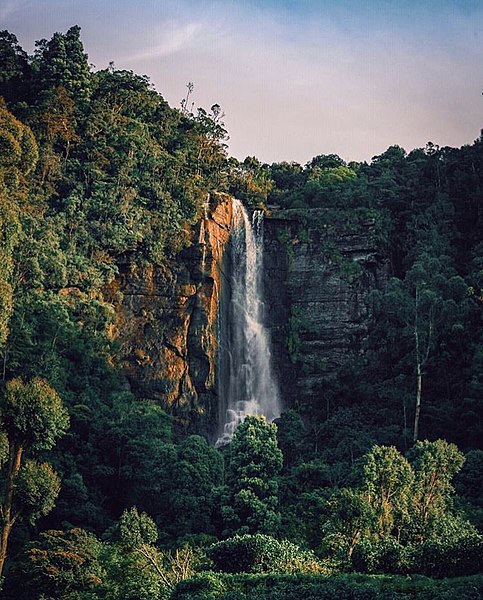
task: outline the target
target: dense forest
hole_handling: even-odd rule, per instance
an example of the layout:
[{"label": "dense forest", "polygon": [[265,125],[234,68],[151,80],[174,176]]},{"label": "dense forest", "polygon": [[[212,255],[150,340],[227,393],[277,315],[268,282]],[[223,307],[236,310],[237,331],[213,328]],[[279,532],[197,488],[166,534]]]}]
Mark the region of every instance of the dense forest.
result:
[{"label": "dense forest", "polygon": [[[428,145],[407,153],[396,144],[368,163],[346,163],[336,155],[319,155],[305,165],[286,162],[268,165],[250,156],[242,162],[228,156],[222,108],[193,109],[191,83],[179,109],[170,107],[146,77],[114,67],[93,72],[80,39],[79,26],[37,43],[34,56],[27,55],[11,32],[0,31],[0,485],[0,569],[3,597],[54,600],[305,598],[479,598],[483,590],[482,406],[483,386],[483,137],[459,149]],[[207,197],[222,192],[239,198],[248,209],[291,211],[301,223],[311,223],[312,209],[325,209],[323,227],[348,226],[356,219],[370,219],[375,225],[379,253],[387,259],[387,285],[370,293],[370,327],[358,357],[327,377],[319,396],[286,399],[283,415],[272,424],[259,417],[247,417],[228,446],[217,449],[194,426],[180,426],[175,410],[137,396],[126,382],[113,329],[117,316],[111,288],[124,264],[168,266],[195,242]],[[286,344],[295,370],[310,371],[299,348],[309,334],[300,313],[287,325]],[[327,250],[349,280],[360,276],[357,263],[343,260],[329,244]]]}]

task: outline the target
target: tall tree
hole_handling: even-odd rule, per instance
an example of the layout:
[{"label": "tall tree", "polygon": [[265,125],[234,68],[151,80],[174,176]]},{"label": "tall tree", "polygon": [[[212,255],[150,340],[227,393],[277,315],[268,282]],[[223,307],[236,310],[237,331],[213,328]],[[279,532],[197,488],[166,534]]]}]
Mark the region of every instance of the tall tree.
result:
[{"label": "tall tree", "polygon": [[222,512],[226,527],[225,534],[265,533],[273,535],[277,533],[281,518],[278,506],[278,477],[282,468],[282,454],[277,444],[276,433],[276,425],[267,423],[263,417],[255,416],[248,416],[243,423],[238,426],[230,446],[230,454],[226,477],[226,492],[223,499]]},{"label": "tall tree", "polygon": [[58,476],[46,462],[41,464],[31,460],[23,461],[24,451],[47,450],[53,447],[58,437],[65,433],[69,424],[68,413],[56,391],[44,379],[36,378],[26,384],[20,379],[15,379],[8,382],[0,401],[0,427],[8,452],[5,456],[5,464],[3,470],[0,511],[1,516],[0,533],[0,576],[1,576],[7,554],[7,547],[11,529],[20,515],[32,521],[49,512],[53,507],[60,488],[60,482]]},{"label": "tall tree", "polygon": [[[377,319],[372,341],[377,345],[381,363],[387,362],[392,377],[405,373],[413,385],[412,390],[407,390],[407,396],[413,396],[411,411],[413,418],[412,438],[414,443],[419,437],[424,384],[426,369],[431,359],[437,356],[441,341],[450,336],[454,338],[462,334],[466,317],[471,307],[466,284],[462,278],[454,274],[447,256],[435,257],[428,253],[422,253],[403,280],[392,278],[384,292],[373,291]],[[406,402],[404,402],[404,424],[407,428]]]},{"label": "tall tree", "polygon": [[399,539],[401,531],[409,521],[409,512],[411,504],[414,475],[407,459],[402,456],[395,447],[375,446],[362,458],[364,481],[363,488],[367,494],[368,500],[377,518],[378,535],[383,537],[395,533]]},{"label": "tall tree", "polygon": [[65,34],[55,33],[50,41],[42,40],[37,43],[37,50],[34,63],[37,71],[37,86],[42,91],[62,86],[67,90],[71,97],[75,99],[78,108],[83,110],[90,95],[90,87],[91,77],[87,54],[85,54],[82,42],[80,38],[80,26],[74,25]]},{"label": "tall tree", "polygon": [[443,440],[439,440],[432,442],[425,440],[416,443],[409,453],[409,457],[415,473],[414,493],[412,505],[413,509],[413,528],[418,541],[425,541],[442,526],[447,515],[451,513],[454,493],[452,482],[454,475],[460,471],[464,463],[465,458],[455,445]]}]

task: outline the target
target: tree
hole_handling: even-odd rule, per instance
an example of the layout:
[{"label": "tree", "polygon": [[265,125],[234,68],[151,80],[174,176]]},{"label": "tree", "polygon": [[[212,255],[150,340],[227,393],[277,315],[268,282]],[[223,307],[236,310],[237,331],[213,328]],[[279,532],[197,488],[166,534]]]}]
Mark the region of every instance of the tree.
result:
[{"label": "tree", "polygon": [[207,555],[214,561],[214,570],[230,573],[324,573],[323,566],[318,562],[316,557],[311,551],[303,550],[296,545],[286,540],[279,541],[270,536],[262,534],[236,536],[214,544],[208,548]]},{"label": "tree", "polygon": [[90,70],[87,56],[84,51],[83,45],[80,39],[80,27],[75,25],[64,34],[56,32],[50,41],[42,40],[37,43],[37,48],[35,60],[37,71],[37,84],[41,91],[60,86],[65,87],[71,97],[75,99],[78,107],[83,109],[90,95]]},{"label": "tree", "polygon": [[[158,532],[155,524],[146,513],[139,513],[136,507],[124,511],[119,522],[119,532],[121,551],[121,559],[127,567],[117,580],[120,584],[122,594],[113,597],[123,599],[130,598],[134,600],[157,597],[167,597],[166,591],[171,592],[179,581],[193,576],[198,563],[198,558],[193,550],[188,547],[178,549],[173,552],[164,552],[157,549],[155,545],[158,537]],[[136,572],[134,577],[132,571],[134,566]],[[137,576],[142,573],[142,577]]]},{"label": "tree", "polygon": [[17,597],[18,589],[22,589],[24,595],[31,599],[46,598],[79,598],[78,594],[89,594],[81,597],[92,598],[88,592],[93,592],[93,597],[98,597],[96,592],[101,589],[105,579],[105,571],[102,564],[103,544],[91,533],[79,528],[74,528],[68,531],[50,530],[40,533],[38,539],[29,543],[9,574],[6,592],[7,597]]},{"label": "tree", "polygon": [[27,53],[21,48],[15,35],[3,29],[0,33],[0,94],[7,102],[24,100],[27,89],[27,85],[31,72]]},{"label": "tree", "polygon": [[382,537],[390,535],[396,530],[398,540],[402,530],[409,520],[409,510],[411,506],[414,475],[407,459],[403,457],[395,447],[375,446],[362,458],[362,468],[364,480],[363,489],[367,493],[368,501],[374,511],[377,518],[377,534]]},{"label": "tree", "polygon": [[220,452],[208,444],[206,440],[199,436],[192,435],[185,439],[178,447],[178,458],[174,465],[168,501],[170,523],[165,523],[165,529],[171,532],[174,537],[179,539],[184,535],[211,534],[215,533],[213,522],[222,483],[223,469],[223,459]]},{"label": "tree", "polygon": [[15,118],[6,108],[0,98],[0,263],[2,267],[0,271],[0,349],[5,344],[8,334],[8,325],[13,309],[13,293],[12,276],[14,268],[14,254],[20,238],[21,226],[19,217],[22,211],[28,189],[27,178],[35,168],[38,156],[37,144],[31,130]]},{"label": "tree", "polygon": [[328,551],[350,559],[355,548],[360,546],[361,556],[365,556],[364,560],[382,556],[393,551],[412,554],[410,547],[427,543],[456,543],[460,540],[468,540],[476,535],[474,527],[454,512],[452,503],[453,489],[450,481],[463,465],[464,457],[454,445],[442,440],[431,442],[424,440],[416,443],[407,460],[395,447],[375,446],[359,461],[361,484],[356,488],[345,488],[333,494],[328,500],[326,510],[328,515],[323,544]]},{"label": "tree", "polygon": [[270,170],[267,164],[262,164],[256,157],[247,156],[242,163],[233,158],[230,159],[230,163],[229,192],[252,208],[259,209],[264,207],[273,185],[270,175]]},{"label": "tree", "polygon": [[1,536],[0,545],[0,577],[6,560],[8,541],[12,527],[17,519],[21,516],[33,522],[41,516],[46,514],[52,509],[60,489],[60,479],[47,463],[40,464],[32,460],[28,460],[22,463],[24,451],[47,450],[51,449],[58,438],[66,432],[69,424],[68,413],[56,391],[44,379],[36,378],[25,384],[20,378],[9,381],[0,400],[0,423],[1,429],[8,443],[8,457],[4,466],[0,511],[2,519],[0,527]]},{"label": "tree", "polygon": [[434,534],[452,512],[454,489],[452,485],[452,480],[455,474],[459,472],[464,464],[465,458],[455,445],[443,440],[439,440],[432,442],[426,440],[417,442],[410,452],[409,456],[415,475],[412,505],[412,526],[416,539],[422,543]]},{"label": "tree", "polygon": [[[373,335],[373,342],[378,345],[378,354],[382,361],[386,361],[393,375],[407,374],[414,388],[410,394],[413,399],[413,442],[417,441],[419,437],[424,381],[427,368],[432,358],[436,357],[440,348],[439,344],[446,337],[456,338],[463,334],[465,319],[470,308],[466,284],[461,277],[454,275],[454,271],[449,265],[449,257],[445,256],[436,257],[424,251],[414,263],[404,279],[392,278],[384,292],[374,291],[372,296],[376,301],[375,306],[377,323]],[[406,402],[404,404],[404,428],[407,428]]]},{"label": "tree", "polygon": [[278,443],[283,455],[284,463],[284,470],[287,470],[295,464],[299,463],[306,449],[306,441],[307,433],[301,416],[294,410],[283,411],[277,425],[277,429]]},{"label": "tree", "polygon": [[343,488],[333,494],[326,504],[329,510],[329,517],[325,525],[325,533],[323,544],[324,549],[343,564],[350,560],[355,547],[364,537],[372,532],[377,519],[374,510],[363,493],[359,490],[350,488]]},{"label": "tree", "polygon": [[275,424],[268,424],[263,416],[248,416],[238,427],[231,442],[229,462],[226,475],[226,491],[223,499],[222,510],[226,528],[224,534],[265,533],[275,535],[280,525],[281,516],[278,507],[278,477],[281,471],[283,461],[282,454],[277,444]]}]

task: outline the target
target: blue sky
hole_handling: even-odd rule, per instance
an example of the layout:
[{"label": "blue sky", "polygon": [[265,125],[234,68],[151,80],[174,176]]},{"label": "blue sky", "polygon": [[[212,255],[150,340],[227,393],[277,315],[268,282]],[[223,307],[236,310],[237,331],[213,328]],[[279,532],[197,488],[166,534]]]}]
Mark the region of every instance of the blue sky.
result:
[{"label": "blue sky", "polygon": [[253,154],[265,162],[292,160],[303,163],[319,153],[337,153],[346,160],[368,160],[394,143],[407,149],[424,146],[428,140],[441,145],[457,146],[474,141],[483,125],[483,0],[258,0],[0,0],[0,27],[14,32],[27,52],[33,50],[35,39],[48,38],[56,31],[66,31],[72,24],[79,24],[90,62],[102,69],[112,60],[118,68],[127,68],[148,76],[171,105],[178,106],[189,80],[195,83],[193,98],[197,106],[207,107],[216,102],[222,106],[230,136],[230,153],[240,158]]}]

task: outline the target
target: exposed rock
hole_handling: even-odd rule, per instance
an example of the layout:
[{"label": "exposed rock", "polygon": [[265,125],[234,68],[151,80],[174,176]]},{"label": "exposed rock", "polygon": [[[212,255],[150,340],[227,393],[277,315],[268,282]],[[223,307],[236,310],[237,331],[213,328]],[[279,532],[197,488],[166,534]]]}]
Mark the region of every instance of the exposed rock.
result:
[{"label": "exposed rock", "polygon": [[[374,219],[335,219],[324,209],[274,211],[265,221],[265,249],[264,276],[266,321],[271,334],[274,363],[285,405],[290,405],[297,399],[322,396],[325,379],[339,367],[361,352],[369,321],[368,295],[372,289],[384,286],[387,279],[387,263],[379,254]],[[133,391],[138,397],[155,401],[173,413],[182,426],[213,436],[219,418],[216,385],[218,314],[221,289],[227,290],[228,282],[222,267],[230,262],[225,250],[230,234],[232,207],[230,197],[218,194],[211,199],[194,238],[194,243],[173,261],[163,266],[125,266],[120,277],[105,291],[111,301],[117,297],[117,320],[111,335],[120,343],[122,364]]]},{"label": "exposed rock", "polygon": [[265,224],[265,260],[264,277],[266,293],[266,308],[271,332],[274,360],[286,406],[297,400],[321,395],[325,378],[362,351],[362,343],[366,335],[370,317],[368,296],[372,289],[384,286],[387,279],[387,261],[379,255],[374,219],[351,219],[335,224],[326,209],[272,211]]},{"label": "exposed rock", "polygon": [[162,266],[149,265],[141,267],[130,264],[124,266],[120,276],[106,291],[106,295],[116,303],[117,320],[111,334],[120,344],[121,362],[133,391],[138,397],[155,401],[176,415],[178,423],[201,430],[208,430],[216,417],[215,373],[217,346],[217,319],[223,251],[229,237],[231,221],[231,201],[228,196],[219,194],[211,198],[197,232],[194,244],[179,255],[176,260]]}]

